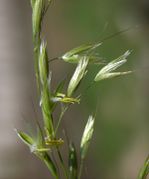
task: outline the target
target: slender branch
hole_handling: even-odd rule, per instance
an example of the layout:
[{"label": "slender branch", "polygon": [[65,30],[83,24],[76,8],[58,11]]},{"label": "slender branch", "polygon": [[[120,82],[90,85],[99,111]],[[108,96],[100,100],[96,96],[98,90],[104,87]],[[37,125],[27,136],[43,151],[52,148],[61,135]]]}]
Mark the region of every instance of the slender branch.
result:
[{"label": "slender branch", "polygon": [[49,60],[48,61],[49,63],[60,59],[60,57],[55,57]]},{"label": "slender branch", "polygon": [[68,106],[64,106],[66,107],[62,107],[62,108],[58,121],[55,131],[55,135],[56,135],[61,122],[64,115],[68,108]]}]

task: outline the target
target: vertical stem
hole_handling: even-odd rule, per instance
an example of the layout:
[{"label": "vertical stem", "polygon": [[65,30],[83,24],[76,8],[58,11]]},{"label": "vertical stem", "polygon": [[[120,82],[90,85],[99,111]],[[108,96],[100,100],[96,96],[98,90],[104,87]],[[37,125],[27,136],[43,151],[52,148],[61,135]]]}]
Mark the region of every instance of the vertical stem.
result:
[{"label": "vertical stem", "polygon": [[68,106],[66,106],[62,108],[58,121],[55,131],[55,136],[57,132],[60,125],[62,119],[64,115],[68,108]]},{"label": "vertical stem", "polygon": [[[41,37],[42,21],[44,17],[45,13],[46,1],[44,0],[31,0],[32,10],[32,24],[34,52],[34,62],[35,74],[37,86],[38,95],[41,96],[42,103],[41,107],[43,115],[44,121],[44,125],[45,129],[48,129],[49,135],[53,135],[53,130],[54,132],[52,121],[50,107],[50,102],[48,84],[48,75],[49,71],[47,69],[47,65],[46,63],[47,59],[46,46],[45,44],[41,42]],[[49,170],[51,174],[56,178],[54,179],[58,179],[57,168],[47,152],[37,152],[36,155],[38,157],[43,161]],[[42,64],[42,69],[39,68],[39,60]],[[41,71],[45,73],[41,73],[40,69],[44,71]],[[46,10],[47,12],[48,7],[48,5]],[[51,1],[49,0],[49,4]],[[44,144],[44,140],[43,138],[43,142]]]},{"label": "vertical stem", "polygon": [[66,179],[68,179],[68,174],[63,160],[62,156],[58,147],[57,146],[57,151],[59,159],[60,159],[61,165],[65,175]]},{"label": "vertical stem", "polygon": [[36,80],[38,94],[40,94],[40,88],[39,73],[38,60],[39,60],[38,57],[39,59],[39,54],[40,44],[39,46],[40,42],[40,38],[38,36],[38,40],[34,40],[34,65]]},{"label": "vertical stem", "polygon": [[53,165],[53,163],[49,155],[45,152],[43,155],[43,160],[45,164],[55,178],[56,179],[58,179],[57,171],[55,167],[55,165]]},{"label": "vertical stem", "polygon": [[79,173],[78,178],[79,179],[81,179],[82,171],[83,169],[84,159],[81,158],[80,165]]}]

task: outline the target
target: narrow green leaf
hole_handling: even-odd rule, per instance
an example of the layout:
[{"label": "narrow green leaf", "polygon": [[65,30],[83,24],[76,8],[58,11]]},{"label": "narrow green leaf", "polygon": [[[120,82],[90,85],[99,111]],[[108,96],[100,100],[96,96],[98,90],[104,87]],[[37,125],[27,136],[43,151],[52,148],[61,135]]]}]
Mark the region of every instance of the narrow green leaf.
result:
[{"label": "narrow green leaf", "polygon": [[86,70],[89,60],[87,57],[82,57],[79,62],[73,75],[69,83],[67,91],[67,95],[68,97],[71,96],[78,86],[85,74],[86,74]]},{"label": "narrow green leaf", "polygon": [[50,157],[47,152],[46,152],[42,153],[42,154],[39,158],[44,161],[44,162],[51,173],[56,179],[58,179],[58,175],[56,167],[54,163]]},{"label": "narrow green leaf", "polygon": [[87,153],[90,142],[91,139],[93,134],[94,128],[94,124],[95,118],[93,116],[89,116],[87,123],[85,127],[84,132],[82,137],[80,146],[81,152],[81,158],[83,161]]},{"label": "narrow green leaf", "polygon": [[138,179],[147,179],[147,177],[149,173],[149,156],[148,156],[144,164],[139,173]]},{"label": "narrow green leaf", "polygon": [[55,96],[57,93],[62,93],[62,91],[64,87],[66,80],[65,79],[61,81],[58,85],[54,93]]},{"label": "narrow green leaf", "polygon": [[[59,98],[57,98],[57,94],[61,93],[64,87],[65,81],[66,80],[62,80],[58,85],[55,90],[53,95],[51,95],[51,99],[50,99],[52,102],[51,106],[51,110],[54,111],[55,107],[56,107],[57,103],[59,100]],[[54,99],[54,100],[53,101],[53,99]]]},{"label": "narrow green leaf", "polygon": [[18,136],[25,144],[29,146],[31,152],[37,155],[40,155],[40,151],[41,152],[49,151],[51,149],[49,148],[45,148],[43,142],[44,142],[42,137],[41,134],[40,135],[38,130],[38,135],[37,140],[35,140],[27,134],[23,132],[22,132],[19,131],[19,133],[16,129],[16,132]]},{"label": "narrow green leaf", "polygon": [[27,134],[25,132],[17,131],[16,129],[16,132],[19,138],[26,144],[30,147],[35,143],[35,142],[32,137],[31,137]]},{"label": "narrow green leaf", "polygon": [[77,179],[78,171],[78,167],[77,154],[74,144],[70,144],[69,147],[69,163],[68,161],[69,169],[69,179]]},{"label": "narrow green leaf", "polygon": [[132,73],[132,71],[120,72],[112,72],[121,66],[128,61],[127,60],[126,58],[130,55],[130,51],[126,51],[123,55],[109,63],[98,72],[94,79],[95,82],[96,80],[96,82],[101,80],[108,79],[115,77],[116,77]]}]

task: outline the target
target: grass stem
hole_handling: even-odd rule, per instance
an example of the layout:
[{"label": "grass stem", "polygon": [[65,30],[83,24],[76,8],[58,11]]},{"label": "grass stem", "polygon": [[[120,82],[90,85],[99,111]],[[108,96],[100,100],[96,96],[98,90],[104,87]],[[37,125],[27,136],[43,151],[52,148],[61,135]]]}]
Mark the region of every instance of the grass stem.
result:
[{"label": "grass stem", "polygon": [[57,148],[57,152],[61,165],[62,168],[66,179],[68,179],[68,175],[67,170],[64,163],[61,153],[58,147]]},{"label": "grass stem", "polygon": [[83,169],[84,159],[81,158],[79,171],[78,178],[79,179],[81,179],[82,171]]}]

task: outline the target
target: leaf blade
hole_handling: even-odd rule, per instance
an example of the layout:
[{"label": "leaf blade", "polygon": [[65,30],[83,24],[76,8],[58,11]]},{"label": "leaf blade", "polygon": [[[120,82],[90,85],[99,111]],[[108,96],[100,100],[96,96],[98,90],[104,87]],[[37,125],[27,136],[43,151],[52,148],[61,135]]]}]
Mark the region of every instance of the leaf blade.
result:
[{"label": "leaf blade", "polygon": [[27,134],[24,132],[15,130],[18,136],[24,143],[30,147],[35,143],[32,137],[31,137]]}]

